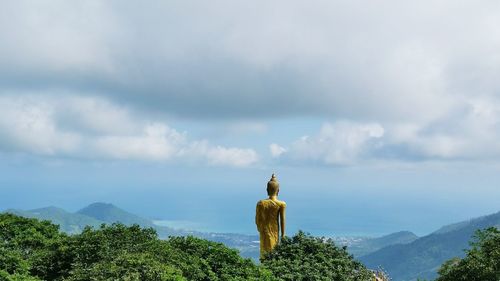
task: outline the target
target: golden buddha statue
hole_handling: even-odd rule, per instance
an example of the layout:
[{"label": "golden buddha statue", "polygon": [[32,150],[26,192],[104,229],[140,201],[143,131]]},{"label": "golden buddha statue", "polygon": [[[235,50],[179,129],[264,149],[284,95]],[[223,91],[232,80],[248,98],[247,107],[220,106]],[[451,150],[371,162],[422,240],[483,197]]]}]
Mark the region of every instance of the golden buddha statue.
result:
[{"label": "golden buddha statue", "polygon": [[267,184],[267,191],[269,198],[261,200],[257,203],[255,220],[260,236],[260,257],[263,258],[265,254],[271,251],[276,246],[279,241],[279,231],[281,228],[281,239],[285,234],[285,215],[286,203],[277,199],[279,191],[279,184],[274,174],[273,173],[270,180]]}]

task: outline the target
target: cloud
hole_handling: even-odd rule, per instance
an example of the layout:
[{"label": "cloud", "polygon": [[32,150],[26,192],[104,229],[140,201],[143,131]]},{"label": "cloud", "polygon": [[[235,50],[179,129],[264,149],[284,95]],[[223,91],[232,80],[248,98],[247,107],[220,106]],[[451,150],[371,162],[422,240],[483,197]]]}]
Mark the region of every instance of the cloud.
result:
[{"label": "cloud", "polygon": [[279,157],[279,156],[287,151],[284,147],[277,145],[279,144],[272,143],[269,147],[270,152],[272,157],[275,158]]},{"label": "cloud", "polygon": [[458,5],[453,1],[421,1],[403,4],[396,0],[368,3],[357,1],[318,1],[314,6],[298,1],[253,2],[215,1],[200,3],[155,1],[146,4],[129,1],[117,1],[76,3],[54,0],[44,4],[25,1],[12,1],[3,5],[0,17],[0,37],[3,43],[0,47],[0,84],[5,88],[62,88],[83,95],[95,93],[145,111],[160,111],[191,118],[255,118],[288,117],[310,115],[359,121],[373,120],[382,121],[397,119],[418,122],[436,118],[457,107],[456,96],[497,95],[500,85],[497,78],[500,73],[500,32],[497,27],[500,23],[500,10],[494,1],[462,3]]},{"label": "cloud", "polygon": [[0,96],[0,150],[55,157],[69,157],[81,159],[95,159],[157,161],[169,161],[178,160],[182,162],[182,156],[187,154],[198,164],[233,166],[243,167],[256,163],[258,159],[257,153],[251,149],[231,147],[229,148],[218,145],[214,146],[205,140],[189,140],[186,133],[181,133],[162,122],[152,122],[133,115],[124,107],[120,107],[98,97],[83,97],[67,95],[63,96],[46,95],[42,97],[38,95],[21,94],[21,95]]},{"label": "cloud", "polygon": [[[155,124],[146,125],[142,134],[131,136],[104,136],[96,138],[93,142],[93,149],[96,154],[108,157],[114,159],[136,159],[159,160],[165,160],[173,158],[180,148],[186,143],[185,136],[175,130],[168,127],[165,124],[157,123]],[[229,162],[223,164],[232,164]]]},{"label": "cloud", "polygon": [[81,136],[77,134],[58,130],[53,120],[53,105],[42,101],[37,102],[33,99],[24,99],[0,97],[0,128],[1,134],[0,143],[3,148],[9,150],[21,150],[33,153],[48,155],[65,155],[78,148],[82,141]]},{"label": "cloud", "polygon": [[422,124],[400,122],[374,123],[364,123],[348,121],[338,121],[331,123],[324,123],[319,132],[312,136],[304,136],[296,140],[285,148],[274,143],[270,147],[271,156],[286,162],[305,164],[313,162],[328,165],[353,165],[376,161],[397,161],[401,162],[436,161],[498,161],[500,157],[500,145],[497,141],[500,137],[500,106],[495,102],[486,102],[482,99],[471,99],[466,102],[467,106],[446,115],[441,118]]},{"label": "cloud", "polygon": [[421,159],[462,160],[494,160],[500,158],[500,146],[497,141],[500,137],[500,104],[496,101],[491,100],[489,101],[482,98],[472,98],[464,101],[464,106],[456,111],[450,112],[443,117],[422,125],[408,124],[399,124],[392,127],[388,132],[387,145],[388,149],[395,147],[399,147],[404,149],[400,156],[401,157],[415,156]]},{"label": "cloud", "polygon": [[384,136],[384,128],[380,125],[375,123],[365,124],[354,123],[345,121],[341,121],[333,123],[324,123],[319,133],[315,136],[304,136],[292,143],[286,154],[284,149],[280,150],[282,155],[286,156],[293,161],[318,162],[330,165],[347,165],[355,163],[365,152],[369,152],[370,148],[377,145],[376,141]]},{"label": "cloud", "polygon": [[257,162],[258,158],[257,154],[254,150],[250,149],[227,148],[220,146],[210,148],[206,153],[206,156],[209,160],[211,164],[220,165],[248,166]]},{"label": "cloud", "polygon": [[[337,164],[356,162],[364,158],[414,160],[496,159],[498,153],[498,109],[500,105],[500,8],[494,1],[459,3],[451,0],[402,2],[394,0],[370,3],[358,1],[321,0],[312,5],[297,1],[259,1],[248,3],[222,0],[193,4],[188,1],[153,1],[146,4],[131,1],[77,2],[50,0],[40,3],[20,0],[3,3],[0,15],[0,95],[7,96],[11,93],[28,92],[37,102],[24,101],[26,107],[4,104],[2,128],[10,127],[0,141],[4,149],[15,149],[48,155],[88,155],[80,150],[88,146],[98,157],[125,158],[172,159],[199,140],[178,141],[173,135],[182,134],[165,125],[164,135],[153,135],[148,131],[158,123],[155,116],[171,116],[209,124],[216,119],[242,124],[222,129],[227,135],[234,134],[241,138],[258,133],[264,137],[272,133],[265,124],[271,120],[292,120],[305,117],[331,121],[334,133],[320,132],[305,139],[270,149],[273,157]],[[252,153],[212,145],[198,151],[206,163],[257,161]],[[74,98],[62,102],[44,101],[45,96],[52,91],[65,92]],[[384,136],[374,137],[359,127],[376,123],[384,129]],[[337,137],[345,133],[358,141],[348,142]],[[345,120],[347,128],[339,127],[336,120]],[[147,144],[150,150],[140,150]],[[329,148],[332,143],[338,148]]]}]

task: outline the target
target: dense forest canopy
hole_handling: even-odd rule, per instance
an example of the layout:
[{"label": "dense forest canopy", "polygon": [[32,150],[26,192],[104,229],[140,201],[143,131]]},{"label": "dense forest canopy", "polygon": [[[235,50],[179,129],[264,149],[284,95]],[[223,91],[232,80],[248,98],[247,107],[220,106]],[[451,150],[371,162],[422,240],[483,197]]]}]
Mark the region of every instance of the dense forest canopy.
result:
[{"label": "dense forest canopy", "polygon": [[279,248],[264,260],[261,265],[257,265],[249,259],[242,258],[236,250],[227,247],[222,244],[192,237],[172,237],[167,240],[160,240],[153,229],[120,224],[104,225],[97,229],[88,227],[80,234],[68,235],[59,231],[58,226],[49,222],[21,217],[11,214],[0,214],[0,280],[139,280],[143,281],[164,280],[232,280],[278,281],[293,280],[329,280],[332,275],[339,278],[335,280],[370,280],[370,273],[364,266],[354,260],[344,248],[338,248],[330,241],[324,241],[299,232],[295,237],[285,239]]},{"label": "dense forest canopy", "polygon": [[[164,281],[168,280],[225,281],[253,280],[258,281],[300,281],[313,280],[364,281],[373,280],[373,273],[349,254],[345,247],[337,247],[332,240],[316,237],[300,232],[292,237],[285,237],[272,253],[267,255],[259,266],[249,259],[242,258],[237,251],[222,244],[194,237],[171,237],[167,240],[159,239],[155,230],[151,228],[143,228],[137,225],[127,226],[120,224],[102,225],[98,228],[87,227],[79,234],[69,235],[60,231],[58,226],[49,222],[2,213],[0,217],[0,281],[15,281],[58,280],[73,281],[96,280]],[[478,231],[464,259],[451,259],[440,268],[438,281],[496,281],[500,280],[500,231],[494,228]]]}]

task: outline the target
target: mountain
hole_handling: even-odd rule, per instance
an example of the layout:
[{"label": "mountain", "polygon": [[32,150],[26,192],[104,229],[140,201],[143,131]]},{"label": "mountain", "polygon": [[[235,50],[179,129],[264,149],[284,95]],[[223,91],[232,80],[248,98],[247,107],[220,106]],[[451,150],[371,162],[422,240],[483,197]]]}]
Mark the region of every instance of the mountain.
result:
[{"label": "mountain", "polygon": [[404,281],[417,280],[417,278],[434,279],[437,275],[437,271],[443,262],[454,257],[464,257],[464,249],[468,248],[470,241],[476,230],[493,226],[500,227],[500,212],[497,213],[442,227],[438,230],[426,236],[417,239],[411,243],[388,246],[359,258],[368,268],[376,268],[380,266],[386,270],[394,281]]},{"label": "mountain", "polygon": [[358,240],[348,245],[348,251],[356,257],[362,256],[376,251],[380,249],[391,245],[406,244],[410,243],[418,239],[418,236],[411,232],[407,231],[401,231],[395,233],[375,238],[367,238]]},{"label": "mountain", "polygon": [[117,222],[127,225],[137,224],[143,227],[150,227],[155,229],[161,238],[167,238],[170,236],[180,236],[189,235],[198,236],[193,232],[188,232],[174,229],[170,227],[156,225],[153,221],[128,212],[109,203],[105,203],[97,202],[98,203],[93,203],[76,212],[76,214],[83,215],[109,224]]},{"label": "mountain", "polygon": [[35,218],[43,220],[49,220],[54,223],[59,225],[61,230],[68,233],[73,234],[81,232],[85,226],[90,226],[97,227],[106,222],[84,215],[71,213],[64,210],[60,208],[54,207],[48,207],[44,208],[34,209],[29,211],[10,209],[5,212],[13,213],[17,215],[31,218]]},{"label": "mountain", "polygon": [[68,212],[63,209],[55,207],[51,207],[29,210],[25,210],[9,209],[4,212],[7,212],[26,217],[52,221],[54,223],[59,225],[61,230],[70,234],[75,234],[81,232],[87,226],[98,227],[102,224],[109,224],[119,222],[128,225],[137,224],[143,227],[153,227],[161,238],[166,238],[170,236],[189,235],[187,234],[195,235],[195,232],[189,232],[177,230],[169,227],[155,225],[152,221],[130,213],[111,204],[105,203],[93,203],[75,213]]},{"label": "mountain", "polygon": [[152,221],[138,216],[130,213],[117,207],[112,204],[106,203],[93,203],[75,213],[78,214],[93,218],[97,220],[103,221],[107,223],[112,223],[119,222],[128,225],[137,224],[143,227],[153,227],[155,226]]}]

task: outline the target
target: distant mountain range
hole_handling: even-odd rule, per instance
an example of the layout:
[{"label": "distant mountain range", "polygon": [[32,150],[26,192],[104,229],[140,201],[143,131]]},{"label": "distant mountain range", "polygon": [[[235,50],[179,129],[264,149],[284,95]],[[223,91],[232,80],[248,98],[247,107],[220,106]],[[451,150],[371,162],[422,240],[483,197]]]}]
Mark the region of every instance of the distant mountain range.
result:
[{"label": "distant mountain range", "polygon": [[338,238],[335,238],[336,243],[339,244],[348,246],[348,251],[356,257],[359,257],[373,252],[388,246],[392,245],[407,244],[412,242],[419,238],[418,236],[411,232],[407,231],[401,231],[384,236],[375,238],[361,238],[355,239],[351,242],[345,243],[344,244],[342,240],[338,241]]},{"label": "distant mountain range", "polygon": [[469,248],[469,242],[476,230],[491,227],[495,227],[500,228],[500,212],[494,214],[473,219],[466,221],[445,226],[434,232],[426,236],[417,239],[410,243],[391,245],[365,255],[359,258],[364,264],[370,268],[376,268],[381,265],[389,274],[394,281],[404,281],[417,280],[418,278],[432,280],[437,276],[437,271],[442,263],[447,260],[454,257],[464,257],[464,249]]},{"label": "distant mountain range", "polygon": [[120,222],[126,225],[138,224],[143,227],[152,227],[156,229],[160,237],[167,237],[173,235],[185,235],[181,231],[164,226],[155,226],[152,221],[127,212],[111,204],[103,203],[94,203],[74,213],[69,212],[63,209],[51,206],[51,207],[42,208],[30,210],[25,210],[9,209],[5,211],[21,216],[45,220],[49,220],[59,225],[61,230],[70,234],[80,233],[86,226],[98,227],[102,224],[110,224],[116,222]]}]

